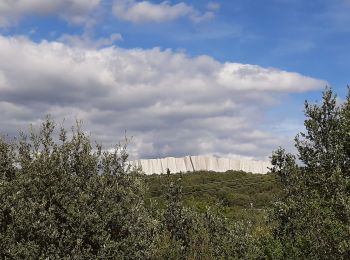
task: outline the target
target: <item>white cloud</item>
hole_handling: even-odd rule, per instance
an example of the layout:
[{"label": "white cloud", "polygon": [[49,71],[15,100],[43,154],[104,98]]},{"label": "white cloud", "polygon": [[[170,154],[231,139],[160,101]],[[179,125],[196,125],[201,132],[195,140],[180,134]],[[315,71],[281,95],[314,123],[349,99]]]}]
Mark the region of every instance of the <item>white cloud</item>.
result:
[{"label": "white cloud", "polygon": [[233,89],[242,90],[277,91],[284,91],[301,92],[307,89],[311,90],[319,87],[322,82],[309,77],[304,76],[297,73],[293,73],[271,68],[264,68],[255,65],[232,63],[226,63],[220,71],[218,75],[218,82],[223,86]]},{"label": "white cloud", "polygon": [[177,53],[170,50],[150,49],[126,49],[115,47],[99,49],[72,47],[62,43],[44,41],[40,43],[33,42],[26,38],[16,37],[9,38],[0,36],[0,109],[2,113],[0,119],[1,130],[13,134],[19,128],[38,120],[48,113],[60,121],[64,118],[68,120],[83,119],[87,127],[97,139],[110,145],[121,139],[125,130],[134,137],[130,152],[136,157],[180,156],[190,154],[240,155],[257,158],[268,156],[275,147],[286,143],[283,136],[276,136],[273,131],[263,130],[265,112],[282,93],[306,91],[325,86],[326,82],[294,73],[252,65],[232,63],[221,63],[208,56],[190,57],[183,53]]},{"label": "white cloud", "polygon": [[7,26],[13,23],[18,21],[21,17],[28,14],[45,15],[57,15],[68,21],[72,23],[79,24],[85,24],[91,11],[98,7],[101,1],[102,0],[62,0],[58,1],[48,0],[6,0],[0,2],[0,26]]},{"label": "white cloud", "polygon": [[121,0],[115,0],[113,7],[113,12],[116,17],[122,20],[129,21],[134,23],[155,22],[161,22],[174,20],[183,17],[189,17],[192,21],[198,22],[210,19],[214,17],[214,9],[203,13],[195,9],[194,7],[182,2],[176,4],[172,4],[168,1],[165,1],[158,4],[153,3],[149,1]]},{"label": "white cloud", "polygon": [[91,48],[98,49],[102,47],[112,46],[116,41],[124,40],[123,39],[122,35],[118,33],[114,33],[112,34],[108,37],[102,37],[97,39],[93,39],[89,34],[86,33],[82,35],[76,35],[64,34],[60,37],[59,37],[58,41],[62,42],[68,45],[73,47],[84,48]]}]

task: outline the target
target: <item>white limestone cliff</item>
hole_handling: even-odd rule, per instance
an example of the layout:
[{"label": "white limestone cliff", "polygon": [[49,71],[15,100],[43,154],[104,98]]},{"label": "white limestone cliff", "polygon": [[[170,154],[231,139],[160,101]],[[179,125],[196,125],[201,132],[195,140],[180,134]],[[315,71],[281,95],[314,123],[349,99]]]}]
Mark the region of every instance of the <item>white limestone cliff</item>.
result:
[{"label": "white limestone cliff", "polygon": [[225,172],[228,170],[233,170],[249,172],[261,174],[265,174],[269,171],[268,167],[272,167],[269,161],[257,161],[241,159],[218,158],[209,156],[185,156],[187,157],[178,158],[170,157],[159,159],[138,160],[130,161],[130,165],[137,167],[141,167],[144,173],[148,175],[153,174],[157,174],[166,173],[168,168],[171,173],[200,171],[200,170],[220,172]]}]

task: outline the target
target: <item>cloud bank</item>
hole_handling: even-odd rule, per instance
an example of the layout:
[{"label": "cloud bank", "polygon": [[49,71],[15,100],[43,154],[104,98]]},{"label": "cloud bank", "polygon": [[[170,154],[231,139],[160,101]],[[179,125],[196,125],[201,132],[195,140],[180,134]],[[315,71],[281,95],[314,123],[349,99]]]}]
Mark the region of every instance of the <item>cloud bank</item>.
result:
[{"label": "cloud bank", "polygon": [[126,49],[115,47],[96,49],[80,47],[72,47],[63,43],[43,41],[38,44],[24,37],[0,37],[0,123],[2,132],[13,134],[21,127],[41,121],[45,114],[50,114],[59,121],[66,118],[68,122],[80,119],[84,121],[86,127],[96,139],[110,146],[123,138],[124,130],[134,138],[129,150],[133,158],[146,158],[203,154],[233,157],[239,155],[260,159],[270,155],[271,151],[285,141],[282,136],[276,136],[267,130],[263,130],[264,120],[264,111],[275,104],[277,98],[282,94],[312,90],[323,87],[326,82],[296,73],[246,64],[232,63],[222,63],[208,56],[191,57],[183,53],[156,48],[150,49]]},{"label": "cloud bank", "polygon": [[69,22],[76,24],[82,24],[86,23],[89,15],[93,10],[99,6],[101,0],[58,0],[60,1],[52,0],[6,0],[4,1],[0,1],[0,26],[7,26],[13,23],[18,21],[22,16],[29,15],[57,15],[61,17]]},{"label": "cloud bank", "polygon": [[[201,22],[207,20],[212,19],[220,7],[219,3],[209,2],[205,10],[200,11],[191,5],[181,2],[172,4],[168,0],[157,4],[150,1],[120,0],[109,0],[105,1],[99,0],[62,0],[58,1],[54,0],[6,0],[0,2],[0,27],[6,27],[18,23],[24,16],[37,15],[47,16],[51,15],[60,17],[72,24],[79,25],[93,24],[97,21],[93,20],[94,12],[99,8],[103,9],[106,15],[112,14],[118,19],[134,23],[162,22],[175,20],[182,17],[186,17],[195,22]],[[105,6],[112,6],[112,11]]]}]

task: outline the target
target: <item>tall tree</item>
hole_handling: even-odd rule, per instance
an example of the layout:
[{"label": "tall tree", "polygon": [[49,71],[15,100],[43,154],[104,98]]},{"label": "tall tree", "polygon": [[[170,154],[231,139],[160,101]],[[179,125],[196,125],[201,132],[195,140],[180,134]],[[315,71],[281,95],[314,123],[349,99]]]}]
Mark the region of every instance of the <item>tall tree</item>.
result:
[{"label": "tall tree", "polygon": [[278,175],[284,190],[283,197],[274,205],[273,217],[276,226],[274,230],[276,238],[279,242],[282,250],[281,258],[306,259],[350,259],[350,185],[349,176],[350,104],[350,96],[347,97],[346,102],[342,105],[337,104],[337,98],[331,89],[327,88],[323,93],[322,105],[305,103],[305,131],[297,135],[295,139],[295,145],[298,151],[297,156],[286,153],[283,149],[279,149],[273,153],[272,160],[273,167],[272,171]]}]

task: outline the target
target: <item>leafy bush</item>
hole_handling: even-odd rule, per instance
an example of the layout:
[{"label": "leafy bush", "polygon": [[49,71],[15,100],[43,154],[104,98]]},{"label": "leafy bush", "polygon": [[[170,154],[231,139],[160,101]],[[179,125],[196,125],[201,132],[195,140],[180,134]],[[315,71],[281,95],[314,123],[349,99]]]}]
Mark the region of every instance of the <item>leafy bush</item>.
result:
[{"label": "leafy bush", "polygon": [[252,235],[250,226],[247,223],[239,222],[232,223],[226,218],[215,208],[207,208],[204,213],[193,211],[183,206],[182,199],[182,191],[181,178],[170,183],[167,195],[167,199],[166,208],[161,217],[163,229],[166,235],[165,239],[168,244],[172,246],[172,257],[167,257],[169,248],[163,251],[159,251],[160,258],[165,259],[257,259],[263,253],[260,251],[258,238]]},{"label": "leafy bush", "polygon": [[[273,171],[278,175],[283,187],[283,197],[275,204],[272,217],[276,225],[274,229],[275,239],[275,249],[280,247],[279,257],[283,259],[350,259],[350,153],[350,96],[348,96],[346,102],[340,106],[336,103],[336,97],[329,88],[323,94],[323,103],[319,105],[311,105],[306,101],[305,108],[306,118],[305,122],[306,132],[298,135],[295,140],[298,156],[286,153],[282,148],[273,153],[272,162],[274,166]],[[297,164],[297,159],[302,162]]]},{"label": "leafy bush", "polygon": [[150,217],[144,205],[144,186],[139,177],[126,166],[127,155],[124,146],[119,145],[113,152],[102,151],[100,145],[93,149],[88,138],[78,125],[72,132],[69,139],[65,130],[61,127],[58,140],[54,142],[54,123],[49,118],[43,122],[38,134],[32,129],[28,135],[21,133],[20,138],[12,142],[7,142],[4,138],[0,139],[0,259],[67,259],[73,257],[77,259],[104,259],[108,258],[129,259],[142,259],[151,257],[154,240],[154,222]]}]

